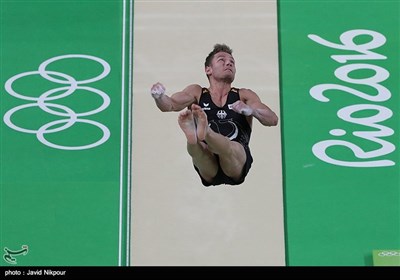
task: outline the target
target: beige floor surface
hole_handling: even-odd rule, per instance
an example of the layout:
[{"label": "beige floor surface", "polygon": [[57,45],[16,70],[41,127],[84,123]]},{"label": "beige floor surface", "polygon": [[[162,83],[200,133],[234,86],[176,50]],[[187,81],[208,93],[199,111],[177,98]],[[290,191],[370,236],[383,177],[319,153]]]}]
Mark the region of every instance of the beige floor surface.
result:
[{"label": "beige floor surface", "polygon": [[186,152],[186,140],[177,123],[177,113],[162,113],[156,108],[149,91],[152,84],[159,81],[167,87],[167,95],[180,90],[193,83],[209,86],[204,72],[204,59],[216,43],[226,43],[233,49],[237,70],[234,86],[252,88],[279,116],[278,55],[276,1],[216,1],[135,1],[134,16],[134,81],[133,143],[132,234],[131,266],[277,266],[285,265],[280,127],[264,127],[255,120],[250,146],[255,161],[244,184],[235,187],[223,186],[206,188],[202,186]]}]

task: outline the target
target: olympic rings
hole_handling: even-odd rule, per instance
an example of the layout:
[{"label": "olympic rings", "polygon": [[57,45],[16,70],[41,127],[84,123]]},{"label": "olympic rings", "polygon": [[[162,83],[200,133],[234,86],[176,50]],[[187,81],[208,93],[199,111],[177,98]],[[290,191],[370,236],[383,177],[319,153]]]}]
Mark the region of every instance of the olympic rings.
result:
[{"label": "olympic rings", "polygon": [[378,255],[378,256],[385,257],[396,257],[394,256],[400,257],[400,251],[396,252],[397,251],[381,251],[383,252],[379,252]]},{"label": "olympic rings", "polygon": [[[94,56],[78,54],[70,54],[68,55],[56,56],[45,61],[40,64],[37,71],[29,71],[18,74],[8,79],[5,84],[6,91],[12,96],[16,98],[29,101],[33,101],[33,103],[25,104],[17,106],[7,111],[3,118],[4,122],[12,129],[23,133],[36,134],[37,139],[43,144],[52,148],[64,150],[82,150],[96,147],[106,142],[109,138],[111,134],[108,128],[102,124],[96,121],[79,118],[80,117],[94,115],[106,109],[110,103],[110,97],[104,92],[98,89],[82,85],[95,82],[104,78],[109,74],[111,69],[109,64],[104,60]],[[45,138],[46,134],[59,132],[68,129],[76,123],[84,123],[92,125],[100,129],[103,134],[100,139],[90,144],[78,146],[65,146],[52,143]],[[102,73],[94,77],[84,80],[77,80],[68,74],[47,70],[48,65],[56,61],[64,59],[70,59],[77,58],[91,60],[97,62],[103,67]],[[45,112],[56,116],[65,117],[64,119],[53,121],[43,125],[37,129],[30,129],[17,126],[12,120],[13,115],[19,111],[32,107],[37,107]],[[66,106],[49,102],[70,96],[78,89],[93,93],[101,97],[103,101],[99,107],[89,111],[77,113],[72,109]],[[32,75],[39,75],[50,82],[67,85],[49,90],[43,93],[38,97],[27,96],[17,92],[12,87],[14,82],[20,79]],[[59,92],[61,94],[54,95]],[[59,126],[56,125],[63,124]]]}]

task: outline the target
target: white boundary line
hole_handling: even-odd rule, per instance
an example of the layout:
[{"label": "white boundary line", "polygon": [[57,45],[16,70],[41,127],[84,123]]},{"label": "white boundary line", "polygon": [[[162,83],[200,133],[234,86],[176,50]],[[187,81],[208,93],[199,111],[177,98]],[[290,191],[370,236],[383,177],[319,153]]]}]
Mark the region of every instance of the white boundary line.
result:
[{"label": "white boundary line", "polygon": [[130,216],[131,208],[131,181],[131,151],[132,119],[132,104],[133,94],[132,90],[133,90],[132,86],[133,72],[132,74],[133,66],[133,21],[133,0],[130,0],[130,13],[129,11],[130,16],[129,29],[130,33],[129,38],[129,77],[128,81],[129,85],[128,94],[128,110],[129,108],[128,115],[128,149],[127,153],[129,157],[127,161],[127,210],[126,208],[127,213],[126,217],[127,220],[126,245],[127,243],[126,258],[127,265],[130,265],[130,240],[131,214]]},{"label": "white boundary line", "polygon": [[[125,87],[126,83],[125,78],[126,72],[125,63],[126,55],[125,57],[126,47],[126,29],[127,31],[126,21],[127,1],[123,0],[123,24],[122,37],[123,35],[122,44],[122,60],[121,101],[121,133],[120,178],[120,189],[119,226],[119,233],[118,256],[118,266],[122,266],[122,242],[123,238],[122,234],[123,224],[123,205],[124,196],[123,198],[124,184],[124,161],[125,157],[124,150],[124,134],[125,124],[124,120],[125,114]],[[131,139],[131,111],[130,111],[132,99],[132,48],[133,30],[132,26],[133,22],[133,0],[129,0],[129,32],[129,52],[128,57],[129,61],[128,68],[128,123],[128,141],[127,156],[128,154],[127,163],[127,178],[126,182],[127,186],[126,209],[126,220],[127,224],[126,229],[126,253],[126,265],[129,265],[130,255],[130,185],[131,179],[130,174],[131,162],[130,155],[131,149],[130,145]]]}]

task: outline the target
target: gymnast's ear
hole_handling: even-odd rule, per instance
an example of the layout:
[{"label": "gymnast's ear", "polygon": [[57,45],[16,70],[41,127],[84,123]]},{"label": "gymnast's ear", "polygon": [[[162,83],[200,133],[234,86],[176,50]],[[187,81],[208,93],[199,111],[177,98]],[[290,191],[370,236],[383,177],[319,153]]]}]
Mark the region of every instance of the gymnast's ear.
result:
[{"label": "gymnast's ear", "polygon": [[205,66],[205,72],[207,76],[211,75],[212,71],[212,70],[211,66]]}]

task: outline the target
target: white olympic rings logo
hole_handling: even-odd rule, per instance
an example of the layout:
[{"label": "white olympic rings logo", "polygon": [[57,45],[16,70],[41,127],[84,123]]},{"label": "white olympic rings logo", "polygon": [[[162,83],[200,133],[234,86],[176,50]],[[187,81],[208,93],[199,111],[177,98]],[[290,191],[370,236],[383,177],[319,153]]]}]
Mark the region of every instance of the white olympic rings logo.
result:
[{"label": "white olympic rings logo", "polygon": [[400,256],[400,252],[392,251],[381,251],[383,252],[379,252],[378,255],[378,256],[385,257],[391,257],[398,256],[398,257]]},{"label": "white olympic rings logo", "polygon": [[[110,103],[110,99],[108,95],[101,90],[81,85],[92,83],[100,80],[107,76],[110,72],[110,65],[104,60],[94,56],[78,54],[70,54],[68,55],[63,55],[51,58],[41,63],[37,71],[31,71],[18,74],[8,79],[5,84],[5,88],[8,93],[16,98],[35,102],[27,104],[20,105],[11,109],[5,113],[3,120],[10,128],[23,133],[36,134],[38,140],[45,145],[53,148],[65,150],[80,150],[92,148],[101,145],[109,139],[110,135],[109,129],[101,123],[91,120],[80,118],[98,113],[106,109]],[[102,131],[102,137],[97,141],[88,145],[76,146],[66,146],[54,144],[45,138],[46,134],[59,132],[68,129],[76,123],[84,123],[96,126]],[[102,73],[92,78],[78,81],[70,75],[46,69],[49,64],[56,61],[71,58],[78,58],[91,60],[99,63],[103,68]],[[48,102],[72,95],[77,89],[84,90],[99,95],[103,101],[100,107],[90,111],[77,113],[67,106]],[[65,118],[47,123],[36,130],[19,127],[13,123],[12,116],[17,112],[32,107],[38,107],[42,110],[47,113]],[[26,96],[17,92],[13,88],[13,83],[17,80],[32,75],[38,75],[47,80],[58,84],[67,85],[61,87],[49,90],[43,93],[38,97]],[[63,92],[56,95],[53,94]]]}]

